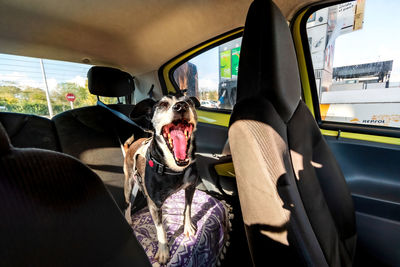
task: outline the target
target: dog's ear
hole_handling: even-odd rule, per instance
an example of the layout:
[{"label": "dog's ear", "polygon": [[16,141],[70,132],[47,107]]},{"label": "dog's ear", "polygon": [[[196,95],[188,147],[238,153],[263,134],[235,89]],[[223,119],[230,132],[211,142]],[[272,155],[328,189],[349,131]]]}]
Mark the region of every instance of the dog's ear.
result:
[{"label": "dog's ear", "polygon": [[153,116],[153,108],[156,103],[156,101],[150,98],[143,100],[136,104],[132,111],[131,112],[129,117],[135,122],[144,128],[147,129],[151,130],[152,129],[152,125],[151,121]]},{"label": "dog's ear", "polygon": [[190,98],[189,96],[190,102],[191,100],[195,108],[196,106],[196,108],[200,107],[200,103],[198,99],[196,98],[198,97],[191,96]]},{"label": "dog's ear", "polygon": [[156,104],[156,101],[150,98],[146,98],[148,99],[145,99],[136,104],[130,114],[130,118],[133,119],[138,118],[144,116],[149,117],[149,115],[151,120],[151,118],[153,106]]}]

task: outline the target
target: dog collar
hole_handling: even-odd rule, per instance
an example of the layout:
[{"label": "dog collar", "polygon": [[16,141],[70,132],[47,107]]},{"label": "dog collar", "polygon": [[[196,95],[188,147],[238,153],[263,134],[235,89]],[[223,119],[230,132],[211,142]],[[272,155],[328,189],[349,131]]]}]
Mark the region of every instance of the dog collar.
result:
[{"label": "dog collar", "polygon": [[185,170],[181,171],[182,172],[177,172],[169,168],[163,164],[159,162],[148,152],[146,158],[146,164],[150,166],[157,174],[162,175],[166,174],[169,175],[179,175],[183,174]]}]

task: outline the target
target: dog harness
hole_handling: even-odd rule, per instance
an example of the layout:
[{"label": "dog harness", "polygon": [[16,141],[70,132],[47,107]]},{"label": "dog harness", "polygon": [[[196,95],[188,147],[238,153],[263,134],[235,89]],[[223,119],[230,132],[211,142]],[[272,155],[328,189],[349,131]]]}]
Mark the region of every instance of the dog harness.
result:
[{"label": "dog harness", "polygon": [[136,167],[136,161],[138,156],[144,157],[146,161],[145,170],[145,176],[151,177],[158,176],[156,177],[164,176],[174,180],[178,179],[182,179],[186,175],[190,175],[187,172],[188,168],[196,161],[191,162],[191,164],[185,167],[184,170],[178,172],[168,167],[157,160],[152,156],[149,148],[152,138],[147,138],[142,144],[135,153],[133,157],[133,176],[135,180],[130,199],[132,204],[136,198],[139,189],[145,189],[141,187],[149,186],[147,184],[155,181],[151,181],[143,180],[144,177],[141,177]]},{"label": "dog harness", "polygon": [[184,173],[185,169],[183,171],[177,172],[169,168],[163,164],[157,161],[151,154],[149,150],[147,150],[146,157],[146,165],[147,165],[152,168],[150,169],[160,175],[165,175],[163,174],[172,175],[181,175]]}]

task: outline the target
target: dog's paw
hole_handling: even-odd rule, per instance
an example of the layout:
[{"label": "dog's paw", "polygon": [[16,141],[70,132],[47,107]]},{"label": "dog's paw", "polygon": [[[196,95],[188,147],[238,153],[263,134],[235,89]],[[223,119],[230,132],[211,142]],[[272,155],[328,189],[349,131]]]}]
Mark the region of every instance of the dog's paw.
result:
[{"label": "dog's paw", "polygon": [[162,265],[167,263],[169,259],[169,252],[168,245],[166,244],[160,244],[159,242],[159,246],[157,252],[155,256],[155,259]]},{"label": "dog's paw", "polygon": [[195,236],[197,229],[196,225],[195,225],[191,222],[189,223],[185,223],[184,228],[184,234],[186,237],[190,237]]}]

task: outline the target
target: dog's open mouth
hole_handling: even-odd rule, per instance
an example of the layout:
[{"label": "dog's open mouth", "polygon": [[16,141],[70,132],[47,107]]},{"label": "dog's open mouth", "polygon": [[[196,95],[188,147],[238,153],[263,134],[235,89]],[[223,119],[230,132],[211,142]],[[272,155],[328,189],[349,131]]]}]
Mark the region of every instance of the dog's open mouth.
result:
[{"label": "dog's open mouth", "polygon": [[189,160],[187,154],[190,144],[190,139],[193,131],[194,125],[189,123],[185,120],[176,120],[169,124],[163,126],[162,131],[163,136],[166,142],[169,149],[174,156],[177,165],[182,166],[187,164]]}]

